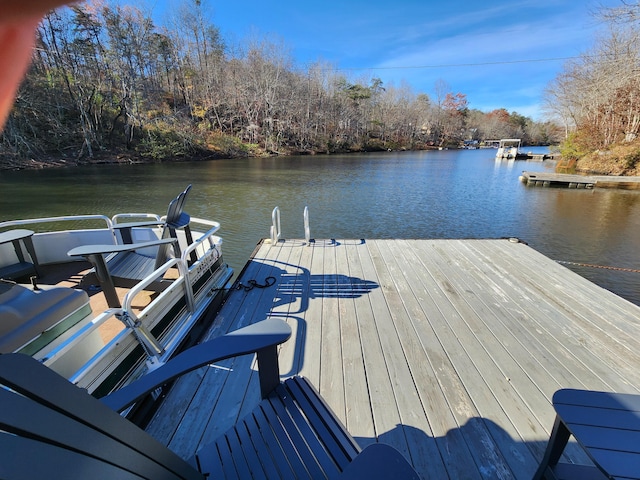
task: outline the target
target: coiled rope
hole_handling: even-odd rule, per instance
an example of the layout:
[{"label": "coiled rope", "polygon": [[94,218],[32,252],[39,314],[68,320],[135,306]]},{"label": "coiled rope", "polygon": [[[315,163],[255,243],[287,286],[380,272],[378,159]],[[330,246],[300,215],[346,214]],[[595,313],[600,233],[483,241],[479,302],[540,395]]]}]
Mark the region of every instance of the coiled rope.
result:
[{"label": "coiled rope", "polygon": [[585,263],[573,262],[568,261],[556,260],[556,262],[561,264],[578,266],[585,267],[604,269],[618,271],[636,273],[640,273],[640,269],[635,269],[619,267],[609,266],[598,265]]},{"label": "coiled rope", "polygon": [[254,279],[249,280],[246,285],[240,282],[234,288],[238,290],[244,289],[247,292],[255,288],[268,288],[276,283],[276,278],[272,276],[269,276],[265,278],[264,284],[260,284]]}]

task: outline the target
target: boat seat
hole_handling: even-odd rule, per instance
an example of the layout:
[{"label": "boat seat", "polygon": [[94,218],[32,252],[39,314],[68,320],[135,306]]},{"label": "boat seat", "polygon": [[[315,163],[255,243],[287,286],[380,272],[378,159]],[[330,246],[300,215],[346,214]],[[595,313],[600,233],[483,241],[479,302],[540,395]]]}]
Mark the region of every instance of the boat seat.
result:
[{"label": "boat seat", "polygon": [[[83,256],[91,263],[94,268],[88,275],[95,274],[105,295],[109,307],[114,308],[121,307],[115,288],[116,286],[130,288],[147,277],[155,270],[159,268],[173,257],[180,258],[181,252],[176,230],[183,229],[188,243],[192,244],[193,240],[189,225],[191,217],[183,211],[185,202],[192,185],[188,185],[185,190],[170,202],[165,219],[160,223],[156,221],[136,223],[115,224],[112,228],[120,230],[124,245],[88,245],[74,248],[68,252],[68,256]],[[133,243],[132,229],[136,228],[162,225],[162,233],[159,240],[141,243]],[[160,290],[167,285],[160,281],[155,281],[152,288]],[[195,252],[191,252],[190,260],[191,264],[197,260]]]},{"label": "boat seat", "polygon": [[22,261],[0,268],[0,279],[6,279],[10,280],[14,279],[18,280],[19,279],[25,280],[23,277],[27,277],[36,273],[34,266],[31,262]]},{"label": "boat seat", "polygon": [[[157,268],[163,264],[156,265],[156,257],[147,255],[140,252],[136,252],[133,254],[125,255],[121,255],[117,253],[112,253],[106,257],[107,265],[111,274],[114,278],[127,279],[136,281],[147,277]],[[169,258],[166,256],[165,261]],[[119,283],[122,284],[121,280]]]},{"label": "boat seat", "polygon": [[[162,226],[162,233],[160,238],[164,239],[169,238],[177,239],[177,230],[184,230],[187,246],[193,242],[192,234],[190,228],[190,215],[184,212],[184,205],[192,186],[190,183],[182,192],[169,203],[165,217],[160,222],[154,221],[149,221],[130,223],[114,224],[113,228],[119,231],[124,244],[134,244],[132,229],[138,227]],[[179,242],[174,245],[175,256],[179,257],[181,253]],[[196,258],[191,258],[195,262]]]},{"label": "boat seat", "polygon": [[24,285],[6,282],[0,282],[0,353],[7,353],[23,350],[26,345],[28,350],[40,349],[33,345],[27,345],[33,340],[36,345],[42,343],[46,344],[51,338],[46,341],[34,341],[42,337],[55,337],[53,330],[62,323],[66,324],[65,329],[85,317],[91,312],[88,295],[83,291],[65,287],[52,287],[42,286],[35,290]]},{"label": "boat seat", "polygon": [[[149,248],[157,248],[159,257],[168,247],[177,243],[177,239],[169,238],[149,242],[120,245],[87,245],[73,248],[67,254],[71,256],[83,256],[95,267],[87,275],[95,275],[102,289],[108,304],[112,308],[120,308],[121,304],[116,291],[116,285],[124,287],[131,287],[149,275],[165,262],[169,260],[168,257],[159,262],[155,258],[149,257],[137,251]],[[154,287],[161,288],[160,281],[156,281]]]}]

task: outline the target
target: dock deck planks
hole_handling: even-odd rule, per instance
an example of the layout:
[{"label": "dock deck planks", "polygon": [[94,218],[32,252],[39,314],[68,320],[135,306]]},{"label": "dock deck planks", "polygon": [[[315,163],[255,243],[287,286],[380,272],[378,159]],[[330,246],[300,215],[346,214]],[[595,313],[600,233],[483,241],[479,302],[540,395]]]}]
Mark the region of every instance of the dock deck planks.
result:
[{"label": "dock deck planks", "polygon": [[[246,285],[251,278],[262,284],[267,276],[276,276],[277,284],[266,289],[232,290],[208,336],[214,336],[272,316],[286,318],[293,328],[293,338],[280,347],[280,364],[282,377],[300,374],[309,378],[361,445],[378,441],[391,444],[401,451],[425,478],[531,478],[543,454],[554,418],[551,397],[558,388],[581,388],[638,394],[640,385],[640,308],[597,286],[523,244],[500,240],[327,240],[309,244],[297,239],[272,244],[261,243],[239,279]],[[200,445],[216,437],[258,402],[259,391],[253,358],[247,356],[194,372],[177,381],[146,430],[184,457],[192,455]],[[566,451],[567,461],[588,463],[583,452],[574,446]]]}]

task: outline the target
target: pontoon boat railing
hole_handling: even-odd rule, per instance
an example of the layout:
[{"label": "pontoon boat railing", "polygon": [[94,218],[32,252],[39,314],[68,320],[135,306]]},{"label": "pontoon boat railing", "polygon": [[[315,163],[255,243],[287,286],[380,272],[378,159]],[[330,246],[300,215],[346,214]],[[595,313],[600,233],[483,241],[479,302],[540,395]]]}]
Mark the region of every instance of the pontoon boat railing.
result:
[{"label": "pontoon boat railing", "polygon": [[[72,375],[69,379],[70,382],[75,384],[79,383],[88,375],[92,368],[113,352],[113,347],[124,341],[131,333],[129,329],[123,328],[120,332],[83,365],[83,367]],[[56,351],[54,355],[47,356],[45,364],[51,363],[50,359],[54,356],[56,357],[62,354],[91,332],[101,324],[110,318],[124,313],[124,309],[111,309],[106,311],[91,322],[96,323],[89,331],[85,332],[81,331],[82,336],[77,335],[69,339],[65,344],[65,349],[59,353]]]},{"label": "pontoon boat railing", "polygon": [[[170,340],[164,346],[141,324],[140,319],[153,313],[147,307],[136,315],[132,305],[135,297],[149,285],[158,279],[163,277],[167,270],[177,266],[179,275],[160,295],[154,305],[175,293],[179,289],[183,289],[186,302],[186,307],[189,317],[182,325],[179,333],[190,330],[202,312],[195,302],[195,292],[189,280],[204,265],[210,268],[220,256],[219,246],[221,239],[213,235],[221,228],[218,222],[197,218],[191,218],[191,224],[200,225],[209,228],[182,252],[181,258],[175,258],[168,261],[128,291],[123,300],[123,307],[108,310],[99,315],[45,355],[40,361],[49,366],[85,339],[109,319],[115,316],[127,326],[104,346],[78,371],[70,378],[71,382],[78,383],[101,361],[111,352],[113,346],[125,340],[131,333],[143,347],[152,361],[161,362],[170,357],[179,346],[177,342]],[[33,224],[70,221],[95,220],[104,221],[116,244],[118,243],[116,233],[118,219],[146,217],[160,222],[164,220],[154,214],[118,214],[111,219],[103,215],[86,215],[42,218],[0,222],[0,229]],[[189,268],[188,261],[190,254],[195,251],[199,259]],[[218,255],[213,259],[207,253],[213,249]],[[215,280],[222,280],[220,273]]]},{"label": "pontoon boat railing", "polygon": [[115,226],[122,220],[129,220],[133,218],[136,219],[149,219],[154,221],[163,222],[160,216],[156,214],[148,213],[121,213],[114,215],[111,220]]},{"label": "pontoon boat railing", "polygon": [[[168,261],[157,269],[144,279],[132,287],[126,294],[123,301],[123,309],[129,313],[130,317],[137,319],[136,315],[133,312],[133,301],[136,296],[143,291],[146,287],[160,278],[172,267],[177,266],[180,274],[178,278],[172,281],[170,285],[161,293],[160,297],[165,296],[179,285],[184,284],[185,294],[188,299],[191,293],[192,302],[187,301],[188,310],[193,312],[193,291],[187,286],[185,281],[187,270],[184,260],[175,258]],[[147,309],[145,308],[140,314],[141,317],[145,314]]]},{"label": "pontoon boat railing", "polygon": [[49,365],[69,351],[72,348],[80,343],[104,323],[115,315],[121,313],[122,309],[109,309],[104,312],[90,321],[64,342],[46,354],[46,355],[39,360],[46,365]]},{"label": "pontoon boat railing", "polygon": [[[215,221],[193,217],[191,217],[190,222],[191,227],[198,224],[203,225],[209,227],[208,231],[204,232],[203,236],[207,236],[214,233],[220,229],[220,223]],[[162,217],[163,221],[165,217]]]},{"label": "pontoon boat railing", "polygon": [[[188,246],[182,253],[181,257],[185,266],[187,266],[191,252],[197,251],[198,248],[202,246],[203,248],[199,256],[198,260],[201,260],[205,253],[211,248],[217,249],[217,245],[221,244],[221,240],[218,236],[214,242],[213,238],[214,234],[218,231],[220,227],[219,223],[200,219],[192,219],[192,222],[200,223],[204,225],[208,225],[212,227],[201,235],[198,239]],[[209,249],[204,246],[205,242],[209,242]],[[220,251],[218,250],[218,258],[220,255]],[[189,270],[193,269],[193,264]]]},{"label": "pontoon boat railing", "polygon": [[[63,343],[51,351],[40,360],[48,366],[81,342],[109,319],[115,316],[127,326],[121,331],[86,363],[82,369],[77,372],[69,379],[73,382],[79,382],[93,366],[109,353],[111,346],[120,342],[129,334],[133,334],[149,355],[161,360],[160,356],[166,351],[153,336],[140,325],[132,307],[133,299],[148,285],[161,276],[170,268],[177,265],[179,269],[182,259],[171,259],[131,289],[125,296],[122,308],[109,309],[92,320]],[[191,289],[185,287],[185,275],[181,270],[181,275],[166,289],[162,292],[161,296],[166,296],[177,288],[185,288],[185,292]],[[140,318],[147,314],[147,308],[140,312]]]},{"label": "pontoon boat railing", "polygon": [[114,230],[112,221],[109,217],[102,215],[77,215],[73,216],[47,217],[6,221],[0,223],[0,229],[1,229],[19,226],[32,225],[43,223],[49,223],[93,220],[100,221],[104,221],[115,241],[117,244],[117,237]]}]

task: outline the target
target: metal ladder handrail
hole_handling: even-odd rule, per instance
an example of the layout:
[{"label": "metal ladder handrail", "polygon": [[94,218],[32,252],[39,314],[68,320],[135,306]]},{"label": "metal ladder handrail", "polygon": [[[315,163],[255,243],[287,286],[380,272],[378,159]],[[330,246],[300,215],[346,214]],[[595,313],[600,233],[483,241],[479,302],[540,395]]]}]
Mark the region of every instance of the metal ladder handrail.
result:
[{"label": "metal ladder handrail", "polygon": [[281,229],[280,210],[277,205],[272,212],[272,224],[270,230],[270,236],[272,244],[276,244],[279,240],[281,236]]},{"label": "metal ladder handrail", "polygon": [[[270,228],[270,234],[271,244],[274,245],[281,239],[281,216],[279,206],[275,206],[272,212],[272,224]],[[311,244],[310,224],[309,213],[309,207],[305,206],[303,211],[304,229],[304,234],[306,243]]]},{"label": "metal ladder handrail", "polygon": [[304,225],[305,239],[306,243],[309,244],[311,239],[310,230],[309,214],[309,210],[308,206],[305,206],[303,214],[304,221]]}]

